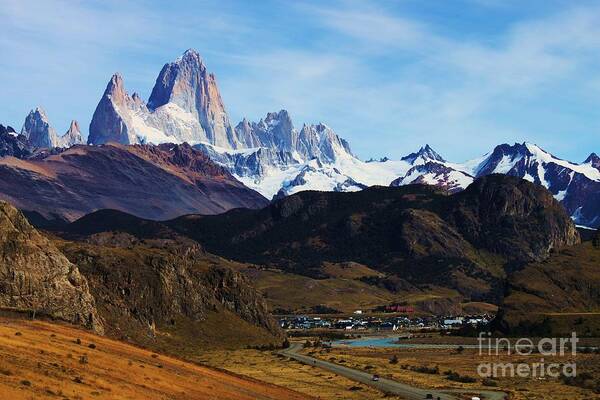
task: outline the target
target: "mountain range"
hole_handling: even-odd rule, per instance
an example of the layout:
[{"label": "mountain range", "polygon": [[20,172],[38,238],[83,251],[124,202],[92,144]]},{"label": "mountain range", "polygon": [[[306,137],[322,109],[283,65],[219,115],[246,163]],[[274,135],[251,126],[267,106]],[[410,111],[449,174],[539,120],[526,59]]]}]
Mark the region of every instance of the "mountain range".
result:
[{"label": "mountain range", "polygon": [[[370,186],[400,186],[413,183],[421,183],[438,186],[450,193],[462,191],[477,178],[495,173],[516,176],[546,187],[563,205],[577,224],[592,227],[600,227],[600,159],[594,152],[581,164],[563,160],[530,143],[502,144],[481,157],[462,163],[449,162],[428,145],[398,160],[383,159],[364,161],[354,155],[349,144],[325,124],[303,124],[300,129],[295,128],[288,110],[270,112],[256,123],[244,119],[233,128],[218,89],[215,76],[209,72],[199,54],[191,48],[175,61],[164,65],[146,103],[136,92],[129,96],[120,73],[112,76],[98,104],[89,127],[88,144],[96,146],[109,143],[133,145],[172,143],[177,144],[187,143],[209,156],[210,160],[226,168],[235,179],[269,199],[278,198],[306,190],[335,191],[358,191]],[[67,147],[82,141],[76,121],[64,136],[57,136],[42,109],[36,108],[27,117],[20,136],[13,131],[0,133],[0,155],[10,155],[18,158],[39,157],[40,148]]]},{"label": "mountain range", "polygon": [[[428,185],[406,185],[399,187],[373,187],[350,193],[305,191],[276,200],[261,210],[236,209],[217,215],[192,214],[161,222],[143,219],[114,210],[97,211],[69,224],[54,228],[53,233],[74,244],[58,246],[87,277],[98,273],[89,260],[117,262],[114,253],[101,257],[97,247],[120,247],[119,255],[144,243],[176,242],[186,246],[199,245],[205,252],[194,256],[207,259],[220,256],[250,280],[262,293],[272,308],[284,313],[301,313],[324,307],[345,312],[359,308],[372,309],[392,304],[408,305],[420,311],[439,314],[500,311],[496,324],[503,330],[548,333],[544,317],[549,312],[563,313],[594,312],[600,304],[597,273],[600,237],[592,240],[588,231],[581,235],[563,208],[547,189],[522,179],[501,174],[492,174],[477,179],[466,190],[449,195],[445,190]],[[113,275],[118,273],[107,268],[105,273]]]}]

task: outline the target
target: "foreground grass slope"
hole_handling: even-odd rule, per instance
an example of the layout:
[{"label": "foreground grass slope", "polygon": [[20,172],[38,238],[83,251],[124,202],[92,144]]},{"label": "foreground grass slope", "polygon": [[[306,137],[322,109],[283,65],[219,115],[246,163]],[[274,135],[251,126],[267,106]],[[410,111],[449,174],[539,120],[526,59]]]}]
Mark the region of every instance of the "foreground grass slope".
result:
[{"label": "foreground grass slope", "polygon": [[287,389],[186,362],[116,341],[65,325],[51,324],[47,322],[21,320],[4,317],[0,319],[0,399],[90,399],[176,399],[302,399],[311,398]]}]

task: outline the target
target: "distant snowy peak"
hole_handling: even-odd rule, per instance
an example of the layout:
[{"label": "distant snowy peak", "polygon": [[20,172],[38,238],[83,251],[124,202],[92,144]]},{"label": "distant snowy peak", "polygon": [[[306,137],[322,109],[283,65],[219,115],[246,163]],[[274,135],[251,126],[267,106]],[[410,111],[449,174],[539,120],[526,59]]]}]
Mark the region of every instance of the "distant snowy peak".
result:
[{"label": "distant snowy peak", "polygon": [[584,164],[587,164],[600,171],[600,157],[597,156],[596,153],[591,153],[589,157],[584,161]]},{"label": "distant snowy peak", "polygon": [[78,122],[76,120],[72,120],[69,128],[66,133],[62,136],[58,138],[58,147],[68,148],[74,145],[84,143],[81,133]]},{"label": "distant snowy peak", "polygon": [[430,161],[435,161],[443,163],[446,162],[442,157],[427,144],[423,147],[420,148],[418,152],[412,153],[400,159],[411,164],[420,163],[426,163]]},{"label": "distant snowy peak", "polygon": [[405,176],[397,179],[391,182],[390,186],[400,186],[410,184],[424,184],[436,186],[442,188],[450,193],[454,193],[463,190],[473,182],[474,178],[470,175],[462,171],[457,170],[451,167],[435,161],[428,161],[427,163],[414,166],[407,172]]},{"label": "distant snowy peak", "polygon": [[334,162],[341,157],[354,157],[348,143],[337,135],[331,128],[324,124],[320,123],[316,125],[304,124],[300,132],[295,128],[287,110],[267,113],[265,118],[256,123],[243,119],[235,128],[236,136],[250,147],[259,147],[271,149],[278,151],[290,152],[297,161],[307,161],[315,158],[322,162]]},{"label": "distant snowy peak", "polygon": [[300,132],[298,139],[297,151],[307,158],[315,158],[324,162],[334,162],[340,158],[355,157],[352,153],[349,143],[340,137],[327,125],[320,123],[316,125],[311,125],[305,124]]},{"label": "distant snowy peak", "polygon": [[496,173],[507,173],[518,162],[523,158],[527,156],[528,152],[527,147],[523,144],[514,143],[514,145],[504,144],[496,146],[492,152],[487,155],[476,165],[475,164],[472,173],[477,176],[481,176]]},{"label": "distant snowy peak", "polygon": [[186,142],[193,144],[202,142],[229,149],[246,147],[244,143],[237,138],[231,126],[217,86],[215,76],[208,72],[198,53],[193,50],[187,50],[179,59],[164,66],[159,74],[147,105],[135,92],[131,97],[125,89],[122,77],[118,73],[112,76],[91,120],[88,144],[100,144],[113,141],[124,144],[149,143],[158,144],[166,142],[179,143]]},{"label": "distant snowy peak", "polygon": [[[534,181],[547,187],[551,186],[546,180],[546,170],[556,168],[562,170],[567,170],[579,173],[594,181],[600,181],[600,171],[593,167],[592,162],[587,162],[583,164],[577,164],[561,159],[542,149],[537,145],[525,142],[521,144],[516,143],[513,145],[504,144],[496,146],[494,150],[483,158],[473,169],[473,175],[478,177],[494,173],[507,174],[522,177]],[[593,154],[587,160],[593,161]],[[472,162],[464,165],[472,164]]]},{"label": "distant snowy peak", "polygon": [[75,144],[79,144],[83,142],[79,128],[76,121],[72,121],[69,129],[65,135],[59,136],[51,125],[45,111],[41,107],[37,107],[30,111],[24,122],[21,132],[27,139],[31,147],[38,148],[69,147]]}]

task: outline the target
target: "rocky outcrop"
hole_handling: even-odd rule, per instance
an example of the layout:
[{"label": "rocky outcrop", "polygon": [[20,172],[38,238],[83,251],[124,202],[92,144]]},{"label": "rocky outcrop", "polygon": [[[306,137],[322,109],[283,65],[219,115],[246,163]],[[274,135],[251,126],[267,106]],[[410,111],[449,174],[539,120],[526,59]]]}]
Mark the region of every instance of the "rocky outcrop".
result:
[{"label": "rocky outcrop", "polygon": [[103,333],[103,325],[98,316],[93,297],[90,293],[87,280],[81,275],[77,266],[73,264],[51,243],[34,229],[17,209],[5,202],[0,201],[0,307],[11,310],[26,311],[42,316],[47,316],[87,327],[99,333]]},{"label": "rocky outcrop", "polygon": [[542,187],[518,178],[495,174],[478,179],[463,192],[456,194],[454,204],[446,211],[446,218],[475,246],[489,249],[515,261],[528,261],[541,260],[549,256],[551,250],[580,243],[580,237],[568,214],[551,193]]},{"label": "rocky outcrop", "polygon": [[251,123],[244,119],[235,128],[238,137],[244,138],[249,147],[260,147],[270,150],[289,153],[296,162],[316,159],[322,162],[331,163],[344,156],[353,157],[349,144],[326,125],[321,123],[316,125],[304,124],[299,133],[295,128],[287,110],[267,113],[266,117],[257,123]]},{"label": "rocky outcrop", "polygon": [[[119,337],[155,337],[156,330],[175,329],[179,331],[189,329],[188,323],[201,325],[210,313],[229,313],[276,338],[281,338],[282,334],[275,321],[271,318],[264,300],[255,289],[251,287],[247,278],[225,266],[223,261],[206,253],[194,242],[175,236],[141,240],[132,235],[112,232],[94,234],[78,242],[66,242],[61,244],[61,249],[73,263],[77,264],[90,283],[91,291],[97,302],[99,312],[106,321],[107,333]],[[125,242],[123,235],[130,237]]]},{"label": "rocky outcrop", "polygon": [[9,126],[5,127],[0,124],[0,157],[10,156],[18,158],[25,158],[31,155],[33,151],[25,135],[17,134],[13,128]]}]

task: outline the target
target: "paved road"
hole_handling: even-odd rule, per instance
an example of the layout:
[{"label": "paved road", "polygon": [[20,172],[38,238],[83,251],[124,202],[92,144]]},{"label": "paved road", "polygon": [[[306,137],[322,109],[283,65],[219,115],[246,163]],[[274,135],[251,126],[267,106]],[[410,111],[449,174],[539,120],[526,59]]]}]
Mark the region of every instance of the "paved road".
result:
[{"label": "paved road", "polygon": [[[419,388],[381,377],[379,381],[372,381],[372,374],[315,358],[298,353],[302,348],[302,344],[294,343],[288,348],[280,351],[279,353],[286,356],[309,365],[313,365],[353,380],[373,387],[379,390],[401,396],[407,400],[424,400],[428,394],[432,395],[434,400],[439,398],[441,400],[457,400],[460,398],[457,392],[442,392],[434,390],[424,389]],[[501,392],[485,391],[480,392],[480,398],[488,400],[503,400],[505,394]]]}]

